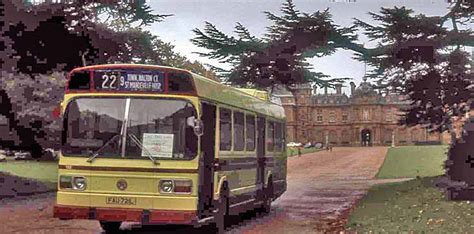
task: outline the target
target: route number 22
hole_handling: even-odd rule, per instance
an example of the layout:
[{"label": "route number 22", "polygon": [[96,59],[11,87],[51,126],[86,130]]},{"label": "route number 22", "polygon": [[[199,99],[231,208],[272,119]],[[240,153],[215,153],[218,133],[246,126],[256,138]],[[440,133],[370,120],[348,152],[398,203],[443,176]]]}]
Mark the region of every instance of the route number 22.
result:
[{"label": "route number 22", "polygon": [[117,80],[117,76],[113,74],[111,75],[104,74],[102,77],[102,89],[114,89],[118,88],[116,86]]}]

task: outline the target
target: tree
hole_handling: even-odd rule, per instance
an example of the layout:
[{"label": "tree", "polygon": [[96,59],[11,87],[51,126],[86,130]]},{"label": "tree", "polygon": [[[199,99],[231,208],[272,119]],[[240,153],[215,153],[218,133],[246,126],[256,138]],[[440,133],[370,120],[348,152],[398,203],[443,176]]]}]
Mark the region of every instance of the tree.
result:
[{"label": "tree", "polygon": [[[207,21],[204,30],[197,29],[193,30],[196,35],[191,41],[196,45],[209,50],[209,52],[198,54],[226,63],[230,63],[232,67],[229,71],[214,67],[214,71],[222,76],[224,82],[243,87],[253,87],[267,89],[271,94],[276,86],[285,86],[293,95],[296,103],[299,103],[295,86],[304,83],[309,83],[323,87],[333,87],[337,83],[343,82],[347,78],[336,78],[328,79],[327,75],[317,72],[310,71],[309,64],[305,62],[306,58],[317,56],[319,57],[332,54],[339,48],[346,49],[352,46],[357,47],[353,41],[357,39],[353,28],[340,27],[332,22],[332,17],[328,9],[309,14],[298,11],[291,0],[287,0],[281,7],[281,17],[269,12],[264,12],[268,20],[272,22],[263,38],[258,38],[250,34],[247,28],[238,22],[235,27],[236,37],[227,35]],[[298,114],[298,104],[295,109]]]},{"label": "tree", "polygon": [[59,3],[48,1],[38,5],[28,4],[28,1],[8,0],[1,3],[0,8],[4,14],[0,14],[0,38],[3,43],[0,58],[1,69],[5,71],[29,74],[45,74],[51,71],[70,70],[85,63],[104,63],[114,61],[130,61],[133,49],[142,45],[132,43],[138,41],[137,35],[128,31],[134,24],[145,25],[161,20],[169,15],[156,15],[151,13],[149,7],[142,1],[120,1],[116,2],[106,1],[63,1]]},{"label": "tree", "polygon": [[148,31],[144,31],[139,29],[135,29],[132,31],[138,36],[134,37],[139,41],[133,43],[141,46],[133,50],[133,55],[131,55],[133,62],[137,63],[148,64],[157,64],[167,66],[175,67],[188,70],[197,74],[199,74],[211,79],[217,80],[216,74],[208,69],[202,64],[196,61],[191,61],[185,57],[174,51],[174,47],[171,43],[167,43],[160,40],[158,36],[152,34]]},{"label": "tree", "polygon": [[197,35],[191,42],[210,51],[206,53],[197,53],[203,56],[213,59],[217,59],[221,62],[231,64],[232,69],[226,70],[214,67],[214,69],[225,81],[238,86],[264,88],[272,90],[276,85],[282,85],[292,90],[293,85],[303,83],[310,82],[320,86],[331,86],[345,79],[323,79],[329,77],[321,73],[309,71],[309,64],[304,62],[307,57],[324,56],[333,53],[338,48],[344,48],[343,42],[351,42],[356,39],[352,29],[340,27],[333,23],[328,10],[315,12],[311,14],[299,12],[291,0],[287,0],[281,7],[282,16],[278,16],[270,12],[265,12],[266,16],[273,23],[267,28],[267,32],[263,38],[258,38],[250,34],[247,28],[238,22],[235,27],[236,37],[227,35],[218,29],[211,23],[207,22],[203,30],[197,28],[192,31]]},{"label": "tree", "polygon": [[[472,61],[464,46],[474,46],[474,40],[471,27],[462,28],[472,19],[473,11],[473,1],[456,1],[446,15],[441,17],[429,17],[422,14],[414,15],[412,10],[404,8],[382,8],[380,14],[368,13],[378,22],[376,27],[356,19],[355,24],[365,30],[368,37],[379,42],[376,48],[358,50],[359,59],[367,62],[374,67],[370,76],[377,80],[381,88],[390,87],[401,94],[406,96],[409,103],[399,124],[411,126],[420,124],[428,127],[433,131],[443,132],[448,131],[451,135],[451,147],[445,164],[450,186],[460,193],[465,182],[472,184],[472,168],[470,151],[465,149],[473,142],[463,142],[472,138],[465,135],[463,140],[457,140],[453,125],[468,112],[473,109],[474,89],[474,78],[472,72]],[[447,21],[451,21],[451,28],[443,27]]]},{"label": "tree", "polygon": [[9,132],[1,133],[0,144],[5,147],[31,150],[34,157],[39,157],[43,147],[58,147],[60,126],[59,121],[52,118],[51,112],[60,101],[65,82],[65,72],[77,67],[89,64],[119,62],[132,62],[142,57],[150,58],[157,57],[154,61],[160,61],[156,53],[160,49],[153,47],[151,34],[135,28],[162,20],[169,15],[153,14],[149,6],[143,1],[44,1],[40,4],[33,4],[32,1],[7,0],[0,2],[0,108],[0,114],[8,120]]},{"label": "tree", "polygon": [[[372,40],[378,41],[377,47],[369,50],[359,50],[358,59],[365,61],[374,68],[368,75],[375,79],[381,88],[391,87],[399,93],[406,96],[410,103],[400,123],[410,126],[421,124],[428,127],[432,130],[442,132],[448,130],[451,134],[453,143],[456,137],[453,127],[453,121],[465,115],[473,98],[473,91],[467,88],[474,81],[470,71],[471,63],[468,54],[462,49],[462,45],[471,45],[473,41],[471,28],[460,29],[457,24],[463,24],[463,19],[472,17],[472,10],[470,13],[464,10],[472,7],[471,3],[463,3],[459,0],[445,17],[429,17],[422,14],[413,15],[413,11],[404,7],[398,8],[382,8],[380,14],[368,13],[378,22],[375,26],[356,19],[355,25],[365,30],[365,34]],[[448,18],[452,20],[453,25],[452,30],[442,26]]]}]

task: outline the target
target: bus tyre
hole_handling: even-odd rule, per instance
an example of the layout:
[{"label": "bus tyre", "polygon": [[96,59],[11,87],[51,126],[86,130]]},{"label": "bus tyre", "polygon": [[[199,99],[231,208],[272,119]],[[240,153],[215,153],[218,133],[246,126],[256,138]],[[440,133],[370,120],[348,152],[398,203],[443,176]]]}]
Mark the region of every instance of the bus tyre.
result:
[{"label": "bus tyre", "polygon": [[266,188],[264,191],[264,196],[263,200],[262,209],[263,213],[269,213],[271,208],[271,204],[273,199],[274,193],[273,187],[273,183],[271,179],[270,179]]},{"label": "bus tyre", "polygon": [[225,224],[228,217],[228,201],[229,193],[226,185],[225,187],[225,184],[221,190],[219,200],[217,205],[217,209],[215,209],[214,214],[215,225],[216,229],[216,233],[220,233],[218,234],[224,233],[225,229]]},{"label": "bus tyre", "polygon": [[121,222],[112,222],[100,221],[100,224],[103,230],[107,233],[117,233],[119,231],[121,224]]}]

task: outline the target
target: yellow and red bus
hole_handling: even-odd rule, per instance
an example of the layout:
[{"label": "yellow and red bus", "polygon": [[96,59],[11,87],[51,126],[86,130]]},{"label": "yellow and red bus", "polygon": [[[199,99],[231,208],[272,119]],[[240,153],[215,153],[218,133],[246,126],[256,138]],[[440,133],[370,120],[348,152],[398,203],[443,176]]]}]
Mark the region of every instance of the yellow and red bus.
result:
[{"label": "yellow and red bus", "polygon": [[62,145],[59,162],[57,202],[54,209],[54,216],[61,219],[87,219],[98,220],[105,231],[116,231],[124,221],[146,224],[187,224],[197,226],[213,222],[219,230],[223,230],[224,222],[229,215],[237,215],[249,209],[259,208],[268,213],[272,201],[286,191],[286,176],[287,160],[285,138],[285,115],[282,107],[269,101],[262,93],[236,89],[181,69],[161,66],[125,64],[83,66],[70,72],[61,109],[63,118]]}]

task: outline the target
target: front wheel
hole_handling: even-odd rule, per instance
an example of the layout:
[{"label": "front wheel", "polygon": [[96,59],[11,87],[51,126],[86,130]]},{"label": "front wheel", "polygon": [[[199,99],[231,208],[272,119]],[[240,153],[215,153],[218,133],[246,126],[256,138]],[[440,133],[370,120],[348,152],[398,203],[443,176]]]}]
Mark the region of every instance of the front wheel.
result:
[{"label": "front wheel", "polygon": [[107,233],[116,233],[120,230],[121,222],[112,222],[100,221],[100,224],[103,230]]}]

